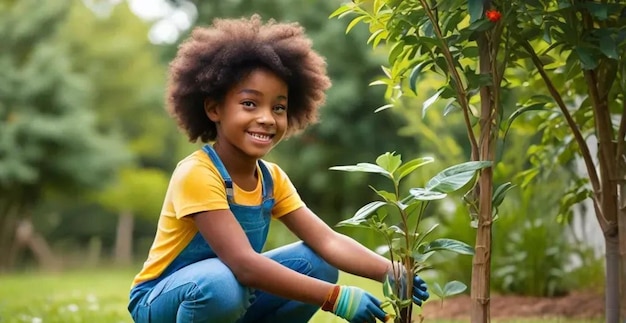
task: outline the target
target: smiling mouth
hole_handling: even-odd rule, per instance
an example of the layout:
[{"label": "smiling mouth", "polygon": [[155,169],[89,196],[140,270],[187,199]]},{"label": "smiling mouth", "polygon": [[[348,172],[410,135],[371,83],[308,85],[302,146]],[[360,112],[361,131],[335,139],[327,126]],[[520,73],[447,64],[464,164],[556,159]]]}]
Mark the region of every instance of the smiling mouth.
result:
[{"label": "smiling mouth", "polygon": [[259,140],[260,141],[268,142],[271,141],[274,136],[273,134],[264,134],[248,132],[249,135],[255,139]]}]

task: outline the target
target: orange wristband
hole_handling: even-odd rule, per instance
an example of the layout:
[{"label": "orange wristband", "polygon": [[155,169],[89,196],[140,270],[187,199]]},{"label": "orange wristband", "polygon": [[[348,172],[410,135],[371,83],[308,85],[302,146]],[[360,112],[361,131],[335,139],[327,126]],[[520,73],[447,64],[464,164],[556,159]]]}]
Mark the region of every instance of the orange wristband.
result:
[{"label": "orange wristband", "polygon": [[340,287],[339,285],[335,285],[329,292],[327,297],[322,306],[321,309],[325,311],[332,312],[338,296],[339,295]]}]

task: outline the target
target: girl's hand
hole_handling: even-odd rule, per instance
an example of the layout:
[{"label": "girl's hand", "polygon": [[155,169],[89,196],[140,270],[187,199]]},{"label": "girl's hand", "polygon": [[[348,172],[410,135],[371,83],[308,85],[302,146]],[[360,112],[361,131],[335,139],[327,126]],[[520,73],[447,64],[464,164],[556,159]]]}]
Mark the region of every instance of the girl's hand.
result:
[{"label": "girl's hand", "polygon": [[376,319],[385,322],[388,315],[381,309],[381,302],[371,294],[360,288],[352,286],[342,286],[336,285],[332,290],[322,308],[323,310],[330,311],[352,323],[375,323]]},{"label": "girl's hand", "polygon": [[[421,306],[423,302],[429,298],[429,294],[427,290],[427,286],[425,282],[422,278],[417,275],[413,275],[413,281],[412,300],[416,305]],[[398,297],[405,298],[407,285],[407,276],[406,271],[404,267],[400,265],[395,267],[400,269],[399,282],[396,281],[396,276],[393,271],[393,268],[390,266],[386,274],[386,279],[388,279],[393,289],[395,289],[396,285],[399,284],[399,288],[400,294]]]},{"label": "girl's hand", "polygon": [[425,282],[422,278],[417,275],[415,275],[413,281],[413,302],[418,305],[421,306],[422,302],[427,300],[429,298],[429,294],[427,291],[427,286]]}]

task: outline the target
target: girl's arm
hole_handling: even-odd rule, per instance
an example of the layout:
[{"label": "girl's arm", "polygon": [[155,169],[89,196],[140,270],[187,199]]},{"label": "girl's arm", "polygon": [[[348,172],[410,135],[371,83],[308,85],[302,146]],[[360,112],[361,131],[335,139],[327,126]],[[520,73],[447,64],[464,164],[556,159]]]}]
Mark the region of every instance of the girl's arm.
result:
[{"label": "girl's arm", "polygon": [[312,278],[289,269],[253,250],[243,230],[230,210],[213,210],[215,211],[200,212],[192,216],[200,232],[219,258],[227,265],[241,284],[249,287],[266,291],[279,296],[321,306],[334,285],[321,280]]},{"label": "girl's arm", "polygon": [[385,274],[391,265],[390,261],[365,247],[353,239],[337,232],[331,228],[309,209],[306,207],[302,207],[279,218],[291,231],[308,245],[330,264],[343,271],[382,282]]}]

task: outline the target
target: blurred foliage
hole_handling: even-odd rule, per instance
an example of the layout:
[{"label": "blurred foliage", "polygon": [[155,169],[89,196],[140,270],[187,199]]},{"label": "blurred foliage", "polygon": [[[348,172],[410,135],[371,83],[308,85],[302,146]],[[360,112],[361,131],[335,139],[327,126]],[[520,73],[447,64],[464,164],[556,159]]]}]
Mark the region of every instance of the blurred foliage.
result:
[{"label": "blurred foliage", "polygon": [[146,168],[130,169],[121,169],[117,182],[107,187],[101,194],[98,200],[104,207],[113,211],[127,211],[141,215],[146,218],[154,218],[161,210],[161,201],[165,195],[166,188],[168,184],[168,179],[162,170]]},{"label": "blurred foliage", "polygon": [[534,296],[558,296],[568,292],[570,288],[576,286],[567,286],[568,279],[566,270],[577,246],[571,243],[565,233],[566,227],[556,222],[554,216],[558,209],[558,196],[549,193],[559,189],[565,177],[554,177],[551,181],[547,181],[530,189],[516,190],[510,196],[517,195],[517,199],[506,200],[501,210],[502,215],[494,228],[494,240],[493,253],[494,259],[492,275],[492,286],[497,290],[503,292]]},{"label": "blurred foliage", "polygon": [[158,48],[149,42],[146,36],[151,25],[139,19],[123,4],[114,6],[109,14],[103,17],[97,15],[82,4],[75,2],[58,36],[60,42],[66,42],[70,50],[69,54],[73,70],[86,76],[91,80],[95,89],[92,98],[98,118],[97,125],[100,130],[119,135],[133,155],[134,163],[144,167],[156,167],[168,170],[178,162],[178,156],[172,153],[171,145],[176,143],[179,136],[174,125],[163,108],[166,66],[160,62]]},{"label": "blurred foliage", "polygon": [[0,268],[8,263],[15,228],[19,220],[30,217],[32,209],[48,191],[74,193],[102,185],[120,163],[128,157],[119,136],[99,130],[92,109],[94,104],[93,95],[97,90],[88,76],[72,68],[71,48],[67,42],[55,41],[69,8],[70,1],[41,2],[37,1],[1,1],[0,6],[0,37],[3,49],[0,54],[0,240]]}]

